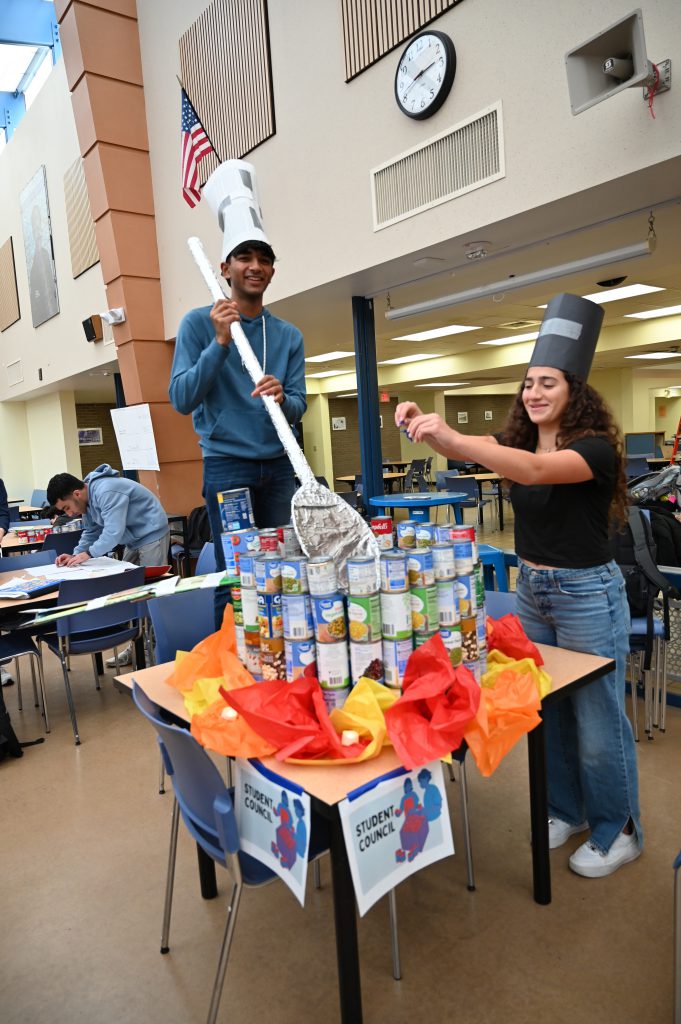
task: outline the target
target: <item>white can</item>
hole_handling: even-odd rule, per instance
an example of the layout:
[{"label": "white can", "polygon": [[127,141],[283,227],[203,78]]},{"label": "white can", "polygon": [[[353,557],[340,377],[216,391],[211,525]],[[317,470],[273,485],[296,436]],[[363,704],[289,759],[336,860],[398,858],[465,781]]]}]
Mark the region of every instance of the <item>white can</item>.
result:
[{"label": "white can", "polygon": [[397,640],[411,638],[412,632],[412,616],[410,594],[409,590],[404,592],[391,594],[382,592],[380,594],[383,635],[385,639]]},{"label": "white can", "polygon": [[254,589],[241,587],[241,597],[244,628],[249,631],[254,631],[259,629],[258,594]]},{"label": "white can", "polygon": [[346,565],[348,578],[348,594],[360,596],[374,594],[378,589],[378,580],[376,560],[368,556],[368,558],[347,559]]},{"label": "white can", "polygon": [[317,658],[318,680],[323,690],[336,690],[350,688],[350,674],[347,642],[317,644]]},{"label": "white can", "polygon": [[322,596],[337,591],[338,583],[334,559],[322,556],[309,559],[307,566],[308,585],[310,594]]}]

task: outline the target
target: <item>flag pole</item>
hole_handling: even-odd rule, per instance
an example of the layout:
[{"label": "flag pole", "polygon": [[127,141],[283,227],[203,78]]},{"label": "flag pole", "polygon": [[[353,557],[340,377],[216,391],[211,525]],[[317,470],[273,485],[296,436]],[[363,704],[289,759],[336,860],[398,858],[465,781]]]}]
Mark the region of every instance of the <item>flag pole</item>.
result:
[{"label": "flag pole", "polygon": [[[202,127],[219,163],[223,162],[220,157],[217,150],[212,141],[200,118],[198,118],[198,114],[196,114],[197,118]],[[176,78],[186,96],[195,112],[196,113],[196,111],[179,76],[176,74]]]}]

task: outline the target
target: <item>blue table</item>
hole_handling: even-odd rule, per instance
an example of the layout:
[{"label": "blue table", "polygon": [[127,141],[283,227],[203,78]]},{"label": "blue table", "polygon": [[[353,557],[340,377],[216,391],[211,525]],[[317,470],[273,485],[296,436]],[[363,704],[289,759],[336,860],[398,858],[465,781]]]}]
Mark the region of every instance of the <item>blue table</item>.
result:
[{"label": "blue table", "polygon": [[425,492],[405,493],[397,495],[386,494],[368,499],[370,505],[380,509],[407,508],[411,510],[413,520],[428,521],[430,517],[430,508],[443,505],[454,505],[455,520],[458,525],[464,524],[460,503],[471,499],[469,494],[463,492],[449,491],[438,491],[436,492]]}]

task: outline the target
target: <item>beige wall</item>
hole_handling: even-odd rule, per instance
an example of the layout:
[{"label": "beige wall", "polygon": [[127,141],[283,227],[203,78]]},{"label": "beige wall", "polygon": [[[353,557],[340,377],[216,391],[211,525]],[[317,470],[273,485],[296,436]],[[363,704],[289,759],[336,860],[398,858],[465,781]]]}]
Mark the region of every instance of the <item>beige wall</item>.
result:
[{"label": "beige wall", "polygon": [[76,476],[81,477],[81,465],[77,434],[77,425],[74,396],[72,392],[58,392],[46,395],[26,404],[28,435],[32,460],[33,477],[36,487],[45,488],[50,478],[56,473],[69,472]]}]

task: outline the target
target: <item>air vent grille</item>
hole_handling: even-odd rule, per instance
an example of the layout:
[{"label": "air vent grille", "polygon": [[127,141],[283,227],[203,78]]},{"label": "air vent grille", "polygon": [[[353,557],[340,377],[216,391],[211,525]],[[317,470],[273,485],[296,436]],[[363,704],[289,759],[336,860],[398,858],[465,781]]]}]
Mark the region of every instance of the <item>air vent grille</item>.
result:
[{"label": "air vent grille", "polygon": [[371,171],[374,224],[374,230],[378,230],[470,191],[481,187],[504,176],[503,139],[501,120],[501,102],[470,119]]}]

